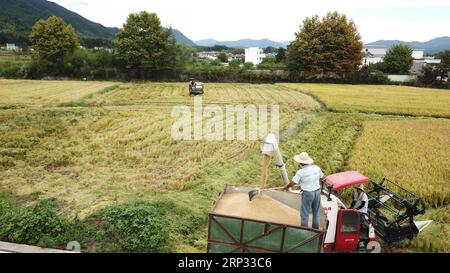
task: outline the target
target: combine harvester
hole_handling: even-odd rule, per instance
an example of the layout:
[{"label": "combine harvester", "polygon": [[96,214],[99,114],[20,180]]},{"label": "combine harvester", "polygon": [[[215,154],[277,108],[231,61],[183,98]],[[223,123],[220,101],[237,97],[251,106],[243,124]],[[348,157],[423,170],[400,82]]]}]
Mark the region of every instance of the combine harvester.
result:
[{"label": "combine harvester", "polygon": [[[301,198],[300,191],[257,190],[260,196],[251,201],[248,196],[255,193],[255,189],[244,187],[227,185],[209,214],[208,241],[207,252],[212,253],[246,253],[250,252],[265,253],[354,252],[377,251],[377,236],[389,245],[396,244],[405,240],[412,240],[432,222],[430,221],[414,221],[414,217],[425,212],[421,199],[415,194],[387,179],[377,182],[368,178],[357,172],[344,172],[328,176],[322,184],[320,225],[319,229],[300,227],[300,210]],[[359,212],[353,209],[348,209],[339,197],[339,193],[347,187],[365,185],[369,200],[369,211],[365,223],[361,227]],[[269,135],[261,150],[265,159],[274,157],[284,183],[288,184],[289,180],[281,154],[275,136]],[[267,177],[267,160],[265,160],[262,177]],[[263,188],[266,183],[262,182]]]},{"label": "combine harvester", "polygon": [[190,78],[189,87],[189,94],[190,96],[194,95],[203,95],[204,93],[204,83],[200,82],[197,82],[194,78]]}]

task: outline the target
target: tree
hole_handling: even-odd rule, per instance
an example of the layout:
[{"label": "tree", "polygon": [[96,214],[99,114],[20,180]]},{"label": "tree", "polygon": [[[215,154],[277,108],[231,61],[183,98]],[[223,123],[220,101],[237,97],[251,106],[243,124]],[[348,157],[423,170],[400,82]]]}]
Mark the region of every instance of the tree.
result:
[{"label": "tree", "polygon": [[71,25],[67,25],[62,19],[56,16],[52,16],[45,20],[39,20],[32,28],[30,39],[34,52],[33,54],[36,59],[48,61],[54,63],[61,61],[65,55],[73,53],[79,46],[79,42],[74,29]]},{"label": "tree", "polygon": [[427,85],[431,85],[435,83],[439,73],[438,72],[436,68],[432,65],[425,65],[424,67],[423,65],[421,72],[418,76],[418,81],[423,84]]},{"label": "tree", "polygon": [[324,74],[334,74],[338,76],[343,76],[347,73],[357,70],[362,63],[363,53],[363,45],[355,23],[337,12],[329,13],[321,20],[317,15],[310,18],[306,18],[300,27],[300,31],[296,33],[296,38],[289,47],[287,55],[288,66],[291,71],[303,72],[317,75]]},{"label": "tree", "polygon": [[448,49],[447,51],[441,52],[435,55],[442,61],[438,64],[428,64],[423,67],[418,79],[420,83],[427,85],[441,86],[444,79],[448,77],[450,70],[450,52]]},{"label": "tree", "polygon": [[368,64],[370,65],[365,65],[361,67],[362,68],[357,71],[353,72],[348,79],[351,83],[356,84],[385,84],[389,82],[387,75],[385,75],[382,71],[378,70],[378,66],[377,66],[373,64]]},{"label": "tree", "polygon": [[277,49],[276,48],[272,46],[267,46],[269,47],[264,48],[263,52],[266,54],[273,53],[277,52]]},{"label": "tree", "polygon": [[241,65],[242,62],[238,60],[233,60],[229,62],[229,67],[233,69],[239,69]]},{"label": "tree", "polygon": [[257,66],[258,69],[268,70],[272,70],[285,69],[285,68],[284,64],[280,63],[277,62],[275,57],[265,57],[262,62],[258,65]]},{"label": "tree", "polygon": [[437,65],[437,70],[438,76],[442,77],[441,78],[441,83],[443,79],[449,76],[450,68],[450,50],[447,50],[438,54],[437,55],[440,60],[441,58],[441,63]]},{"label": "tree", "polygon": [[250,62],[245,62],[244,64],[244,68],[245,70],[249,70],[254,68],[254,64]]},{"label": "tree", "polygon": [[413,60],[412,54],[413,50],[408,46],[403,44],[399,44],[390,48],[387,52],[383,59],[384,66],[384,72],[388,73],[399,74],[408,74],[413,64]]},{"label": "tree", "polygon": [[170,31],[163,28],[160,20],[157,14],[144,11],[137,13],[133,13],[129,15],[126,22],[118,33],[114,42],[115,46],[115,55],[122,69],[126,71],[129,77],[140,77],[141,79],[158,77],[175,69],[177,56],[175,55],[177,51],[176,44],[171,37]]},{"label": "tree", "polygon": [[280,63],[285,61],[286,59],[286,49],[282,48],[284,47],[279,47],[277,50],[276,59],[277,63]]},{"label": "tree", "polygon": [[231,48],[231,53],[234,55],[245,54],[245,49],[243,48],[233,48],[232,50]]},{"label": "tree", "polygon": [[222,51],[217,57],[219,61],[223,63],[227,63],[228,61],[228,57],[226,52]]}]

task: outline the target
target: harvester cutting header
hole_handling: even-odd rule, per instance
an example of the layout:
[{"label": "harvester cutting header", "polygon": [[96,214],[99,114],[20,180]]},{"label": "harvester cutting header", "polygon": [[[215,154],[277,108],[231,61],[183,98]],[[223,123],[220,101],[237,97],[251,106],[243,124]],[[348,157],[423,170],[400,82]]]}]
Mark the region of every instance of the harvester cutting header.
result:
[{"label": "harvester cutting header", "polygon": [[[255,189],[237,186],[227,186],[209,214],[208,252],[279,252],[283,253],[324,252],[365,252],[376,246],[377,237],[389,244],[395,244],[407,240],[412,240],[432,222],[430,221],[414,221],[414,217],[425,212],[422,201],[420,197],[386,178],[376,181],[354,171],[346,172],[323,176],[318,192],[320,202],[317,218],[310,217],[309,212],[300,220],[305,212],[301,207],[303,198],[311,198],[300,190],[279,191],[293,186],[287,174],[285,165],[275,135],[270,134],[262,146],[263,160],[263,168],[261,177],[261,188]],[[346,206],[339,196],[340,192],[351,187],[357,187],[359,194],[362,190],[367,199],[366,214],[354,206]],[[269,165],[272,157],[279,169],[284,186],[278,188],[266,189]]]}]

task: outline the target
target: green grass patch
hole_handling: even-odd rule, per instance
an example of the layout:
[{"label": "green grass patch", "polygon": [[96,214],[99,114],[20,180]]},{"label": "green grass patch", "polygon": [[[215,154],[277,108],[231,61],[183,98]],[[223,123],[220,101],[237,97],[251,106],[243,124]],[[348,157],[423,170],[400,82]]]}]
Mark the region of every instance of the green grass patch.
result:
[{"label": "green grass patch", "polygon": [[0,240],[5,241],[23,244],[29,244],[51,248],[60,248],[64,249],[69,242],[73,241],[77,241],[83,244],[89,236],[89,230],[83,226],[76,220],[69,220],[66,215],[58,213],[56,203],[52,200],[43,200],[31,205],[24,205],[17,202],[12,195],[3,194],[0,198]]}]

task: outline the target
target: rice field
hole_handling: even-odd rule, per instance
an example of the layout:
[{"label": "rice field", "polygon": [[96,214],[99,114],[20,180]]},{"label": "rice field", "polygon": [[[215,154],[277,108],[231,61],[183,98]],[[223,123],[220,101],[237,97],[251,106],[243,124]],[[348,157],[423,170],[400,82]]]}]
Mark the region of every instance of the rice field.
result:
[{"label": "rice field", "polygon": [[449,205],[450,198],[450,120],[444,119],[408,119],[406,120],[390,120],[368,121],[364,122],[362,136],[358,139],[348,162],[349,168],[360,171],[373,178],[380,179],[386,176],[420,195],[429,207],[436,208]]},{"label": "rice field", "polygon": [[[184,191],[194,187],[198,178],[216,169],[226,162],[240,160],[248,151],[259,148],[260,141],[176,141],[171,136],[171,127],[174,120],[171,116],[172,107],[179,104],[192,104],[193,98],[188,96],[185,84],[126,84],[116,89],[91,98],[104,107],[69,108],[65,107],[12,109],[0,111],[0,187],[21,196],[39,193],[42,198],[55,198],[61,201],[65,211],[83,218],[104,207],[120,202],[124,202],[157,192]],[[209,87],[210,96],[205,96],[204,103],[215,102],[222,96],[226,97],[225,101],[244,104],[251,101],[261,104],[280,104],[281,118],[280,125],[283,129],[292,126],[292,122],[317,109],[319,105],[309,97],[294,91],[284,91],[269,85],[244,85],[241,94],[238,85],[226,84],[216,84]],[[23,100],[19,97],[13,103]]]},{"label": "rice field", "polygon": [[359,85],[337,84],[282,84],[282,86],[288,87],[315,96],[325,104],[331,111],[346,112],[358,112],[417,116],[450,117],[450,94],[449,90],[441,90],[422,88],[401,86],[379,85]]},{"label": "rice field", "polygon": [[0,65],[3,63],[13,63],[11,62],[18,63],[25,63],[31,61],[31,55],[21,54],[16,53],[14,52],[2,50],[0,50]]},{"label": "rice field", "polygon": [[430,209],[422,216],[418,217],[419,220],[432,220],[433,222],[430,226],[421,233],[419,235],[415,240],[404,243],[402,248],[397,250],[404,252],[413,252],[428,253],[432,252],[449,253],[450,251],[450,206],[446,206],[439,209]]},{"label": "rice field", "polygon": [[[224,104],[252,104],[256,105],[263,104],[278,104],[282,107],[301,110],[307,108],[318,107],[318,103],[308,96],[299,95],[297,91],[273,85],[235,84],[216,84],[212,83],[205,86],[205,93],[202,97],[203,103],[223,105]],[[96,98],[96,103],[107,106],[110,105],[118,106],[133,105],[159,105],[163,106],[169,104],[192,104],[193,98],[188,96],[188,91],[185,83],[153,83],[151,84],[124,84],[117,90],[108,93],[103,96]]]},{"label": "rice field", "polygon": [[41,81],[19,80],[12,80],[0,79],[0,108],[10,105],[22,106],[31,105],[35,106],[50,105],[55,105],[80,99],[86,96],[90,95],[103,89],[114,85],[114,83],[106,82],[91,82],[69,81]]},{"label": "rice field", "polygon": [[[206,247],[206,216],[218,194],[226,184],[258,186],[261,164],[260,141],[179,141],[171,138],[171,127],[175,120],[171,113],[174,106],[181,105],[192,106],[194,98],[189,96],[186,83],[127,83],[52,81],[20,81],[0,80],[0,202],[2,193],[11,192],[22,204],[29,205],[39,200],[51,199],[57,202],[59,211],[67,214],[70,219],[79,219],[83,224],[102,221],[100,215],[107,209],[109,219],[130,209],[132,218],[143,201],[145,209],[163,212],[170,244],[163,245],[158,251],[177,252],[204,252]],[[397,251],[449,251],[448,240],[439,240],[448,233],[448,215],[450,172],[450,120],[445,118],[400,117],[399,115],[436,116],[446,117],[450,112],[446,91],[387,86],[360,86],[303,84],[290,85],[219,84],[211,83],[206,85],[202,103],[222,107],[226,105],[280,105],[281,148],[290,177],[298,169],[291,157],[302,151],[307,151],[327,175],[348,169],[357,170],[372,178],[388,177],[418,193],[430,208],[423,218],[436,221],[428,231]],[[126,229],[124,234],[130,241],[123,245],[114,241],[122,237],[99,235],[108,244],[100,246],[98,242],[86,247],[86,251],[130,251],[141,249],[129,242],[141,241],[133,232]],[[277,167],[271,164],[268,183],[272,186],[280,186],[281,181]],[[327,112],[313,97],[319,98],[333,112]],[[213,118],[203,117],[203,125]],[[379,113],[391,113],[396,115],[383,115]],[[124,222],[125,227],[133,224]]]}]

